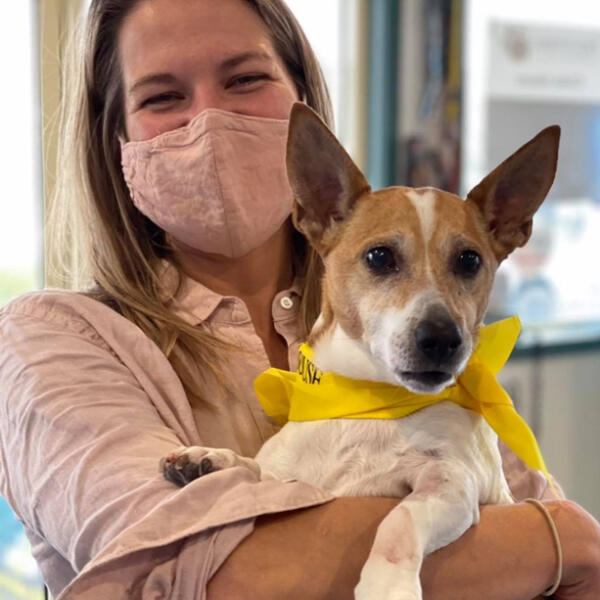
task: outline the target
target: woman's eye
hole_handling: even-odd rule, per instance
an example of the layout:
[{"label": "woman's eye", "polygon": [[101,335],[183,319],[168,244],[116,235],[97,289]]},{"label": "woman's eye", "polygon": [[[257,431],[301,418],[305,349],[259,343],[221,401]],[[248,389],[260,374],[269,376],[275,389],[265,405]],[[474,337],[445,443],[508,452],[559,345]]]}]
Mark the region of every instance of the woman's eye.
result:
[{"label": "woman's eye", "polygon": [[233,78],[228,86],[229,87],[239,86],[240,87],[248,86],[263,80],[265,80],[269,77],[265,74],[257,73],[255,74],[249,74],[237,76]]},{"label": "woman's eye", "polygon": [[143,101],[141,105],[142,107],[150,105],[157,105],[169,103],[177,100],[181,97],[177,94],[173,93],[162,93],[150,97]]},{"label": "woman's eye", "polygon": [[391,248],[384,246],[379,246],[368,249],[363,257],[367,266],[374,274],[381,275],[389,274],[398,270],[398,264],[394,252]]},{"label": "woman's eye", "polygon": [[468,249],[461,252],[458,256],[455,263],[454,272],[458,275],[464,277],[474,277],[481,269],[483,261],[479,253],[472,249]]}]

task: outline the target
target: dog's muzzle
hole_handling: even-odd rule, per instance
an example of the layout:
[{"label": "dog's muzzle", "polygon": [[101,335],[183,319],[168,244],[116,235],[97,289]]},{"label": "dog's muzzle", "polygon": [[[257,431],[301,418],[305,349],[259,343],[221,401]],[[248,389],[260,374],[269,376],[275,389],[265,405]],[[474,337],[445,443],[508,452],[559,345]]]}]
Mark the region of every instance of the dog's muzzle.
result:
[{"label": "dog's muzzle", "polygon": [[443,305],[435,305],[427,310],[424,317],[417,324],[414,330],[412,343],[414,350],[414,369],[404,371],[400,374],[404,381],[412,383],[411,387],[424,391],[448,384],[453,380],[462,361],[463,337],[460,329],[447,310]]}]

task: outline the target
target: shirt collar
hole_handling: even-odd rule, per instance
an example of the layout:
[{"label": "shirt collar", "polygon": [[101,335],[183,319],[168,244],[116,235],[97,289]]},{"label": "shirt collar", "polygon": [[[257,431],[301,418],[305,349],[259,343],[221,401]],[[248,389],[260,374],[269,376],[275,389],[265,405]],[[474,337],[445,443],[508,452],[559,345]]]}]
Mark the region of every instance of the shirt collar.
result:
[{"label": "shirt collar", "polygon": [[[238,297],[221,295],[193,279],[184,275],[179,276],[179,272],[173,264],[165,260],[160,275],[163,286],[165,299],[171,299],[171,305],[175,314],[193,326],[209,321],[236,324],[241,324],[250,321],[249,314],[244,302]],[[293,307],[288,313],[290,317],[297,315],[299,303],[302,293],[301,283],[296,277],[289,289],[278,292],[273,303],[274,307],[279,306],[280,299],[286,296],[294,298]],[[283,317],[277,313],[277,320]],[[181,276],[181,283],[178,285]],[[279,310],[274,308],[274,312]]]}]

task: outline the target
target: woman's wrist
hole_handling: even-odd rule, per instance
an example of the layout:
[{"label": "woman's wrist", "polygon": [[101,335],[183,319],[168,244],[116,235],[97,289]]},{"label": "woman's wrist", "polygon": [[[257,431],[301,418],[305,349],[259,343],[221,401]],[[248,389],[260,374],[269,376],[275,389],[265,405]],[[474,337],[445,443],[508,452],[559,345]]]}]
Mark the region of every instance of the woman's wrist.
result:
[{"label": "woman's wrist", "polygon": [[[590,586],[593,579],[600,584],[600,525],[584,508],[570,501],[562,500],[544,502],[557,527],[563,552],[563,575],[561,583],[561,587],[577,586],[583,583]],[[600,598],[600,588],[596,596]]]},{"label": "woman's wrist", "polygon": [[550,597],[558,590],[563,578],[563,568],[564,566],[562,544],[557,527],[554,520],[545,504],[536,498],[528,498],[524,501],[539,509],[546,520],[553,537],[553,545],[556,551],[556,572],[553,584],[549,589],[542,594],[543,597]]}]

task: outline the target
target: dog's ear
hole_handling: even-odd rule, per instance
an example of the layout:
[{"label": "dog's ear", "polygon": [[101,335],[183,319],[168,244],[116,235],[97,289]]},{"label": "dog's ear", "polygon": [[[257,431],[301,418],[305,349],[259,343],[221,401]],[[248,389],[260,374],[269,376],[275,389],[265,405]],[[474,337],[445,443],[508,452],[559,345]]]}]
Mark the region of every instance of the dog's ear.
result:
[{"label": "dog's ear", "polygon": [[482,216],[492,241],[492,246],[498,260],[503,260],[517,247],[523,246],[531,235],[533,216],[545,198],[554,180],[557,164],[560,133],[560,126],[554,125],[545,129],[518,150],[481,181],[467,196],[467,202],[475,203]]},{"label": "dog's ear", "polygon": [[337,226],[348,217],[357,199],[370,190],[370,186],[358,168],[333,134],[314,111],[302,103],[296,103],[291,111],[287,149],[287,164],[288,178],[295,197],[293,218],[295,226],[303,233],[318,252],[325,255],[334,243]]}]

